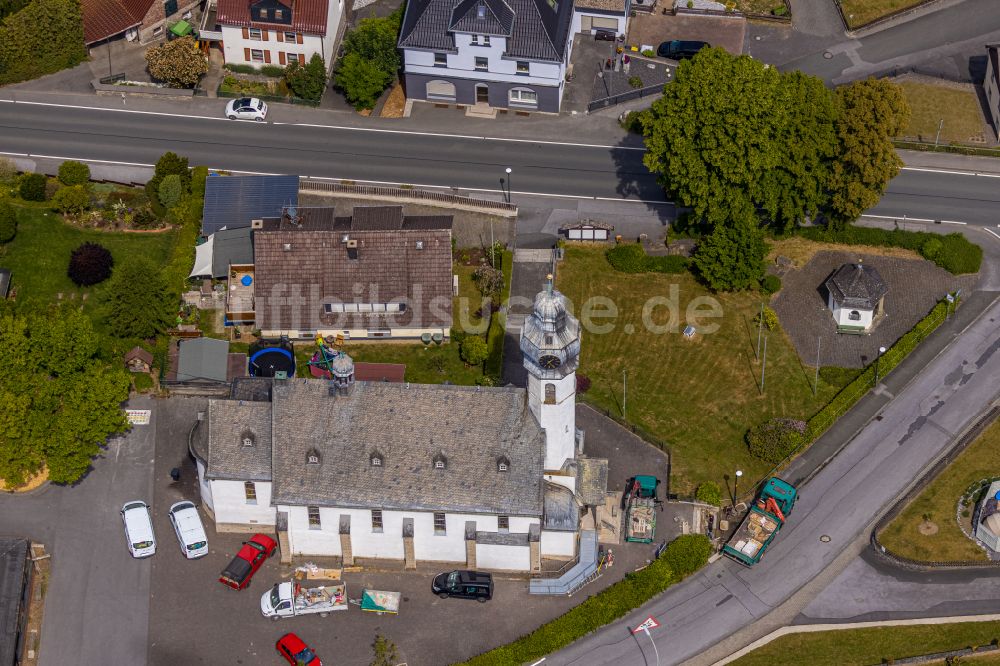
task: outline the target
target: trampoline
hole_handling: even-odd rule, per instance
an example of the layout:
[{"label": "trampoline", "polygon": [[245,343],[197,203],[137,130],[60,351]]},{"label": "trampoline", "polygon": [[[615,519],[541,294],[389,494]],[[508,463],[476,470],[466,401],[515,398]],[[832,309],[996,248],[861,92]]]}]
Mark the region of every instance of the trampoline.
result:
[{"label": "trampoline", "polygon": [[249,370],[251,376],[258,377],[291,378],[295,376],[295,361],[291,345],[287,343],[262,342],[251,345],[249,359]]}]

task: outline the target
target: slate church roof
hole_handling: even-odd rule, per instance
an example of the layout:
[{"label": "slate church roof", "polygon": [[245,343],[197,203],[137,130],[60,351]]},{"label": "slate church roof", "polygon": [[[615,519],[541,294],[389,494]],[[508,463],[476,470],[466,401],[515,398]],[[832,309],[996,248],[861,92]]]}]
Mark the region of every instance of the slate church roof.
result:
[{"label": "slate church roof", "polygon": [[878,271],[873,267],[859,262],[844,264],[826,281],[826,286],[836,304],[840,307],[873,310],[879,302],[888,292],[888,288]]},{"label": "slate church roof", "polygon": [[[274,382],[273,403],[236,403],[232,401],[212,401],[211,457],[216,456],[215,439],[234,439],[242,426],[215,427],[215,419],[234,420],[237,412],[263,419],[266,411],[273,426],[272,461],[273,476],[272,503],[277,504],[461,512],[541,517],[543,505],[543,468],[545,436],[528,408],[524,389],[358,382],[348,395],[330,395],[328,381],[298,379]],[[223,465],[240,452],[238,445],[217,465]],[[306,462],[310,455],[318,455],[319,463]],[[380,465],[372,465],[371,456],[379,456]],[[507,465],[506,472],[498,469],[500,459]],[[434,465],[443,460],[443,469]]]},{"label": "slate church roof", "polygon": [[206,479],[227,479],[257,481],[270,481],[272,477],[271,469],[272,457],[271,403],[225,400],[210,400],[206,423],[199,423],[198,428],[207,434],[207,448],[198,440],[194,447],[207,459]]},{"label": "slate church roof", "polygon": [[456,53],[453,32],[500,36],[507,39],[505,56],[539,61],[562,62],[565,56],[573,9],[573,0],[469,0],[410,0],[404,16],[399,43],[400,48],[429,49]]}]

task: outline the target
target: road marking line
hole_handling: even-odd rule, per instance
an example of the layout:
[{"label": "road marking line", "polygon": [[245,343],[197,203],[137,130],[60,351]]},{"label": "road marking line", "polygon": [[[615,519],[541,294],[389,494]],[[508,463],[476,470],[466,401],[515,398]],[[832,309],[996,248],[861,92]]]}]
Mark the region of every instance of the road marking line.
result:
[{"label": "road marking line", "polygon": [[607,145],[539,140],[535,139],[527,139],[441,133],[376,128],[356,127],[302,123],[290,123],[296,126],[315,128],[366,132],[424,136],[446,138],[504,142],[523,143],[532,143],[546,145],[551,145],[618,150],[646,151],[645,147],[613,146]]},{"label": "road marking line", "polygon": [[984,230],[992,235],[998,239],[1000,239],[1000,234],[998,234],[992,230],[988,228],[984,227]]},{"label": "road marking line", "polygon": [[894,216],[885,215],[865,214],[861,216],[874,218],[889,219],[904,222],[923,222],[932,223],[936,221],[932,219]]},{"label": "road marking line", "polygon": [[939,169],[923,167],[902,167],[901,170],[906,171],[911,171],[935,173],[962,175],[967,175],[994,178],[1000,178],[1000,173],[984,173],[975,171],[951,169]]},{"label": "road marking line", "polygon": [[967,225],[968,223],[967,222],[957,221],[941,220],[941,223],[944,224],[963,225]]},{"label": "road marking line", "polygon": [[[272,122],[259,124],[287,125],[303,127],[351,131],[463,139],[517,143],[525,143],[614,150],[624,150],[646,152],[646,147],[620,146],[512,138],[495,137],[401,130],[302,123],[282,123]],[[0,100],[9,103],[74,109],[161,116],[192,119],[202,119],[216,121],[229,121],[224,117],[220,117],[162,112],[110,107],[91,107],[82,105],[64,104],[17,100]],[[243,122],[257,122],[245,120]]]}]

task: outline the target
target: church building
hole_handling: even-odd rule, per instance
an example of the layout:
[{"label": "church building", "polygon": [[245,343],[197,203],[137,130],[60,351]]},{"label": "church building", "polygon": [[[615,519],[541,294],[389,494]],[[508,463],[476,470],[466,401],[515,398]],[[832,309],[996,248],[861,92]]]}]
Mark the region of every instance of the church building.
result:
[{"label": "church building", "polygon": [[231,398],[212,400],[192,432],[191,447],[196,459],[203,504],[220,531],[275,531],[285,560],[295,556],[337,556],[348,566],[357,560],[400,560],[410,569],[420,562],[449,562],[472,568],[539,572],[542,559],[573,559],[578,553],[581,520],[591,506],[603,502],[607,475],[607,460],[586,458],[582,452],[583,435],[575,427],[576,370],[580,351],[580,323],[568,312],[566,298],[549,284],[535,298],[534,309],[523,326],[520,344],[528,374],[528,387],[487,387],[356,381],[351,357],[341,354],[332,366],[333,379],[241,380],[234,383]]}]

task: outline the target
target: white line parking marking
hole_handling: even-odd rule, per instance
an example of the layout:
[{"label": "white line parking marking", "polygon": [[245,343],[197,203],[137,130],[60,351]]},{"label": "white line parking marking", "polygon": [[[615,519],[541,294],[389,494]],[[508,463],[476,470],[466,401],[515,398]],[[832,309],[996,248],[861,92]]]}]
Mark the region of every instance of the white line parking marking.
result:
[{"label": "white line parking marking", "polygon": [[984,227],[985,232],[986,231],[998,239],[1000,239],[1000,234],[998,234],[992,230]]},{"label": "white line parking marking", "polygon": [[931,219],[902,216],[877,215],[873,214],[865,214],[861,217],[867,217],[893,220],[905,222],[923,222],[932,223],[936,220]]},{"label": "white line parking marking", "polygon": [[906,171],[911,171],[960,175],[976,176],[994,178],[1000,178],[1000,173],[987,173],[965,170],[939,169],[920,167],[902,167],[901,170]]},{"label": "white line parking marking", "polygon": [[966,222],[958,221],[942,220],[941,223],[944,224],[963,225],[967,225],[968,223]]}]

